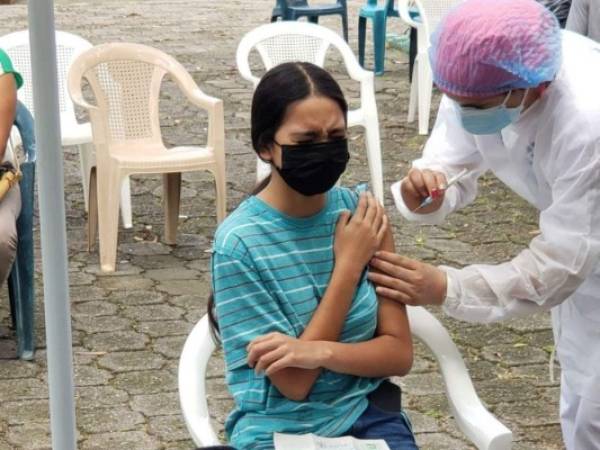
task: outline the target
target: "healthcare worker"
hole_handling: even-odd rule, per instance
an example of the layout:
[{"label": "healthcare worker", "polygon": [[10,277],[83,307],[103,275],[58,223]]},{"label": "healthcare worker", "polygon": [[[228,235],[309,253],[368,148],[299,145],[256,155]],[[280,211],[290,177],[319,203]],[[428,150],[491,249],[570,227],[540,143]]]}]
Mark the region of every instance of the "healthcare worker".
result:
[{"label": "healthcare worker", "polygon": [[[561,32],[554,16],[533,0],[468,0],[451,11],[441,23],[431,40],[430,57],[435,85],[444,93],[435,125],[421,158],[393,191],[397,207],[407,219],[432,224],[441,223],[449,213],[470,204],[477,194],[477,180],[488,169],[515,192],[540,211],[539,222],[540,233],[514,259],[498,265],[472,265],[464,268],[436,267],[395,254],[379,252],[371,265],[382,272],[369,274],[381,295],[412,305],[443,304],[446,313],[458,319],[486,323],[551,309],[557,353],[562,368],[560,414],[564,440],[568,450],[600,450],[600,45],[572,32]],[[447,180],[466,169],[468,174],[444,191]],[[417,209],[434,190],[443,193],[427,206]]]}]

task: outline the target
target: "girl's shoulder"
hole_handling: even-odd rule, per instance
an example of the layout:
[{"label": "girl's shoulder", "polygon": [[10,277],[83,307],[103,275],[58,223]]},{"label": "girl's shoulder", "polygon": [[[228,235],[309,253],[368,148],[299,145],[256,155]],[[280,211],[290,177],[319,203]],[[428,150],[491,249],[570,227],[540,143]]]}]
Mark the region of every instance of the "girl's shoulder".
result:
[{"label": "girl's shoulder", "polygon": [[358,204],[359,198],[361,193],[368,191],[368,183],[362,183],[352,187],[343,187],[337,186],[333,188],[335,196],[334,194],[332,197],[337,204],[336,207],[343,209],[347,209],[351,211],[355,210]]},{"label": "girl's shoulder", "polygon": [[237,250],[244,250],[239,244],[243,244],[243,237],[246,232],[252,230],[256,223],[257,216],[251,207],[251,197],[244,200],[235,210],[231,212],[217,228],[214,239],[213,250],[230,255]]}]

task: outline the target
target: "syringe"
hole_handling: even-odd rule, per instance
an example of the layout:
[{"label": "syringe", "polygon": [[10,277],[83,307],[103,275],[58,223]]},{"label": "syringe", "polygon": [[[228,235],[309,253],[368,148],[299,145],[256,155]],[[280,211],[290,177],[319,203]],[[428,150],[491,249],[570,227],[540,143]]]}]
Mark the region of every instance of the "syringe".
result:
[{"label": "syringe", "polygon": [[417,208],[412,211],[415,212],[431,204],[434,200],[438,198],[452,185],[459,181],[462,177],[468,173],[468,169],[465,168],[459,173],[448,181],[445,187],[437,189],[432,190],[429,196],[425,198]]}]

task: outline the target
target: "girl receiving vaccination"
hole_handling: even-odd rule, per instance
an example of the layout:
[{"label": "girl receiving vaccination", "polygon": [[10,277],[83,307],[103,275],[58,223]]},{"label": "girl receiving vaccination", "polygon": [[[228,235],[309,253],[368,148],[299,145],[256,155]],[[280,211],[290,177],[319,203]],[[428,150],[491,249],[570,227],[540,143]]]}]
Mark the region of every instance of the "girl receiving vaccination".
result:
[{"label": "girl receiving vaccination", "polygon": [[273,68],[264,75],[253,97],[251,121],[252,144],[260,158],[271,165],[272,175],[222,223],[216,232],[212,268],[214,300],[208,305],[214,328],[218,328],[225,355],[228,387],[234,398],[235,408],[228,418],[226,428],[231,444],[240,449],[273,449],[273,432],[336,436],[351,435],[360,439],[384,439],[392,450],[417,448],[406,416],[400,411],[383,411],[368,399],[386,377],[406,375],[412,364],[412,342],[405,307],[401,304],[378,296],[366,276],[366,268],[377,249],[394,251],[393,239],[383,208],[370,193],[361,193],[335,186],[349,159],[346,135],[348,107],[340,87],[328,72],[310,63],[286,63]]}]

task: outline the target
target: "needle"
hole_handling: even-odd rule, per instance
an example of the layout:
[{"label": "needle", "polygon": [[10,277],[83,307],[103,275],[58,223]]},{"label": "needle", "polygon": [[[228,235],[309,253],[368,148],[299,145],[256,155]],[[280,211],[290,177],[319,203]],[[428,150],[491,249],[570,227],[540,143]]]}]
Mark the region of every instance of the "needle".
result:
[{"label": "needle", "polygon": [[421,209],[431,204],[434,200],[438,198],[452,185],[459,181],[462,177],[468,173],[468,169],[465,168],[459,173],[448,181],[445,187],[440,188],[432,190],[429,196],[423,200],[419,206],[411,212],[416,212]]}]

